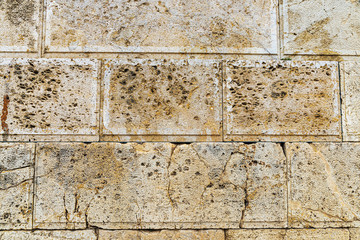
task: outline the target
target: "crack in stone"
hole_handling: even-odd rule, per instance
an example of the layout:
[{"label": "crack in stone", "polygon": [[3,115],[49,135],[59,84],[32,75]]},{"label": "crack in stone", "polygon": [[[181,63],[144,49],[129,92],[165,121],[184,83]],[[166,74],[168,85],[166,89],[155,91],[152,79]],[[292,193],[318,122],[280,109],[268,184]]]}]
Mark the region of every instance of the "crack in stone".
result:
[{"label": "crack in stone", "polygon": [[28,165],[26,166],[15,168],[10,169],[2,168],[0,166],[0,173],[3,173],[10,172],[23,169],[31,167],[33,167],[32,165]]},{"label": "crack in stone", "polygon": [[168,179],[167,190],[167,196],[170,202],[170,204],[172,208],[173,211],[175,209],[173,208],[177,206],[176,205],[171,197],[170,192],[170,188],[171,182],[170,173],[169,169],[172,161],[173,161],[173,156],[175,151],[178,146],[178,144],[177,146],[176,144],[172,146],[171,149],[169,162],[167,166],[167,175]]},{"label": "crack in stone", "polygon": [[302,208],[310,211],[317,212],[318,212],[326,216],[331,218],[335,218],[341,220],[341,221],[345,221],[347,220],[338,216],[332,215],[328,213],[327,213],[324,211],[319,209],[315,209],[304,207]]},{"label": "crack in stone", "polygon": [[33,180],[33,178],[27,178],[29,179],[25,179],[14,185],[12,185],[8,187],[4,188],[0,188],[0,192],[1,191],[9,190],[9,189],[17,187],[24,183],[28,181]]},{"label": "crack in stone", "polygon": [[69,218],[68,214],[69,214],[67,209],[66,206],[66,199],[65,194],[64,192],[63,199],[64,210],[66,221],[67,222],[69,222]]},{"label": "crack in stone", "polygon": [[247,187],[248,189],[249,172],[249,165],[247,163],[247,159],[245,159],[246,169],[246,174],[245,185],[243,189],[244,191],[245,196],[244,197],[244,210],[243,208],[242,213],[239,226],[241,228],[243,228],[244,222],[245,213],[247,208],[249,204],[249,197]]}]

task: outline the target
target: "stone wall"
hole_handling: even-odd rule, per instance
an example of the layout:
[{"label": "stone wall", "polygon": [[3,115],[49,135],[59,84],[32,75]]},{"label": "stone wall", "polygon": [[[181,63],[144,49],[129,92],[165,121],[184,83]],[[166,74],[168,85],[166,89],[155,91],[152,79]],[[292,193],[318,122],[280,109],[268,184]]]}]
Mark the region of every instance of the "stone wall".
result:
[{"label": "stone wall", "polygon": [[309,239],[360,240],[360,40],[360,1],[353,0],[111,0],[0,0],[0,116],[0,239],[38,240],[43,239],[145,239],[202,239],[224,240],[251,239],[288,240]]}]

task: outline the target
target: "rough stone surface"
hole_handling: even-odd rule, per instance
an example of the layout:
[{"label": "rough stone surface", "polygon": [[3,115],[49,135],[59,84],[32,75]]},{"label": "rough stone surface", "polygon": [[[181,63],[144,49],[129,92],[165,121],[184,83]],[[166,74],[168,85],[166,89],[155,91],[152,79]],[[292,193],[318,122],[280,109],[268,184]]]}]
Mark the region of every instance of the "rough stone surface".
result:
[{"label": "rough stone surface", "polygon": [[130,143],[124,144],[110,143],[74,144],[58,143],[56,144],[38,144],[37,153],[36,184],[34,226],[41,228],[82,228],[88,226],[97,226],[110,229],[125,228],[131,229],[140,228],[148,229],[167,228],[219,228],[258,227],[286,227],[286,193],[285,158],[281,145],[273,143],[244,144],[234,143],[204,143],[176,145],[168,143],[148,143],[140,144]]},{"label": "rough stone surface", "polygon": [[0,133],[3,141],[22,140],[63,140],[64,137],[68,140],[97,140],[98,128],[99,86],[97,78],[98,65],[95,60],[76,59],[72,60],[68,59],[2,59],[0,62],[0,96],[1,126]]},{"label": "rough stone surface", "polygon": [[0,51],[5,52],[33,52],[37,50],[39,44],[38,40],[40,25],[40,0],[0,0],[0,30],[1,34],[0,43]]},{"label": "rough stone surface", "polygon": [[348,239],[353,240],[360,240],[360,228],[350,228],[349,230],[350,234],[350,238]]},{"label": "rough stone surface", "polygon": [[165,140],[178,141],[203,140],[221,140],[221,75],[220,62],[213,60],[110,60],[105,62],[104,86],[103,135],[103,140],[150,140],[161,141]]},{"label": "rough stone surface", "polygon": [[307,240],[311,239],[316,240],[322,240],[326,239],[337,240],[349,240],[349,231],[346,229],[289,229],[291,230],[287,230],[285,240]]},{"label": "rough stone surface", "polygon": [[226,240],[284,240],[286,232],[286,230],[282,229],[260,229],[256,230],[230,230],[226,231]]},{"label": "rough stone surface", "polygon": [[299,54],[337,55],[341,54],[356,55],[360,54],[360,42],[357,40],[360,36],[360,2],[356,0],[345,0],[341,1],[335,0],[283,0],[284,44],[284,52],[288,54],[301,53]]},{"label": "rough stone surface", "polygon": [[339,96],[338,68],[336,62],[296,62],[284,61],[280,62],[270,61],[227,61],[225,66],[224,103],[225,140],[253,141],[260,140],[276,140],[281,141],[304,140],[341,140],[341,122]]},{"label": "rough stone surface", "polygon": [[95,240],[97,239],[94,231],[92,230],[74,231],[68,231],[60,230],[58,231],[32,231],[34,232],[26,231],[8,231],[0,232],[0,239],[9,240],[65,240],[63,239],[72,240]]},{"label": "rough stone surface", "polygon": [[359,226],[360,212],[360,187],[359,183],[360,177],[360,145],[356,143],[316,143],[312,144],[304,143],[288,143],[286,147],[287,156],[290,163],[289,168],[290,173],[289,186],[289,224],[293,227],[338,227]]},{"label": "rough stone surface", "polygon": [[113,231],[109,231],[99,230],[99,240],[111,240],[115,239],[120,240],[174,240],[172,239],[181,240],[225,240],[224,231],[220,230],[201,230],[197,231],[191,230],[172,230],[150,231],[135,231],[129,230]]},{"label": "rough stone surface", "polygon": [[[0,143],[0,229],[31,229],[32,209],[33,180],[34,152],[34,144],[19,144],[21,143],[14,144]],[[0,239],[7,239],[5,238],[1,238],[1,231],[0,233]]]},{"label": "rough stone surface", "polygon": [[277,46],[276,33],[277,35],[276,16],[277,0],[261,0],[257,1],[245,0],[238,1],[234,0],[214,0],[182,1],[176,0],[158,1],[112,0],[100,1],[92,0],[82,1],[48,0],[46,18],[46,47],[48,51],[53,52],[83,51],[88,52],[210,52],[275,53]]},{"label": "rough stone surface", "polygon": [[340,66],[341,70],[341,82],[342,110],[343,132],[343,141],[360,141],[360,131],[358,127],[360,123],[360,108],[359,104],[360,98],[360,62],[342,62]]}]

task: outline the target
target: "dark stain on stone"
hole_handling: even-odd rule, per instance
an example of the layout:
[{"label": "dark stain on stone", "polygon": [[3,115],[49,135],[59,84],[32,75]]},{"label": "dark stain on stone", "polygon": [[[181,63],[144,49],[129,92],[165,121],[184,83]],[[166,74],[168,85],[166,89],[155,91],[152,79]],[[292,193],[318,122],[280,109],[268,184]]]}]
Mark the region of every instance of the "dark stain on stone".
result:
[{"label": "dark stain on stone", "polygon": [[17,26],[24,22],[28,22],[31,21],[35,11],[35,6],[33,0],[8,0],[6,3],[6,12],[8,20],[13,24]]},{"label": "dark stain on stone", "polygon": [[8,128],[8,124],[6,123],[8,112],[8,105],[10,101],[8,94],[7,96],[6,94],[3,98],[3,106],[1,118],[1,126],[4,132],[7,134],[9,130]]}]

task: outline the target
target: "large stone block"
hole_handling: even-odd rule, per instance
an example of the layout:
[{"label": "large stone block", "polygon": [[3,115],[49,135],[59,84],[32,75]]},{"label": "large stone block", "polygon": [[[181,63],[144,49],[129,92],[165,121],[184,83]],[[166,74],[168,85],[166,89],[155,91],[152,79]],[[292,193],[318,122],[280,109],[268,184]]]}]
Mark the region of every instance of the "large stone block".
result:
[{"label": "large stone block", "polygon": [[307,54],[330,55],[358,55],[360,50],[360,43],[358,40],[360,36],[360,2],[355,0],[345,0],[341,1],[335,0],[283,0],[283,34],[284,50],[285,54]]},{"label": "large stone block", "polygon": [[360,107],[359,103],[360,99],[360,62],[340,62],[341,76],[341,82],[342,110],[343,132],[343,141],[360,141],[360,132],[359,128],[360,120]]},{"label": "large stone block", "polygon": [[348,239],[353,240],[360,240],[360,228],[350,228],[349,230],[350,234],[350,238]]},{"label": "large stone block", "polygon": [[0,51],[5,52],[33,52],[37,51],[39,44],[40,16],[40,0],[0,0],[0,30],[1,34],[0,43]]},{"label": "large stone block", "polygon": [[135,60],[110,60],[105,62],[104,85],[102,140],[110,140],[131,141],[136,140],[159,141],[180,141],[185,142],[197,140],[214,141],[221,140],[221,111],[222,106],[221,99],[221,71],[219,61],[211,60],[155,60],[137,59]]},{"label": "large stone block", "polygon": [[83,228],[87,226],[94,226],[113,229],[125,228],[130,229],[214,228],[263,227],[286,227],[286,191],[285,156],[280,145],[273,143],[244,144],[224,143],[174,145],[169,143],[120,144],[114,143],[94,143],[90,144],[74,143],[58,143],[56,144],[39,144],[37,151],[36,186],[34,218],[34,226],[41,228]]},{"label": "large stone block", "polygon": [[247,141],[268,140],[274,141],[323,140],[341,140],[341,118],[340,114],[338,64],[334,62],[296,62],[284,61],[280,62],[272,61],[227,61],[224,70],[225,77],[224,92],[224,129],[225,140]]},{"label": "large stone block", "polygon": [[292,143],[286,145],[286,152],[288,157],[290,174],[289,179],[289,223],[291,227],[342,227],[359,226],[360,212],[360,167],[359,163],[360,159],[360,145],[356,143],[316,143],[312,144],[304,143]]},{"label": "large stone block", "polygon": [[285,238],[286,230],[284,229],[259,229],[255,230],[251,229],[252,230],[247,230],[241,229],[243,230],[227,230],[226,233],[226,240],[284,240]]},{"label": "large stone block", "polygon": [[0,97],[1,123],[0,136],[3,141],[8,141],[19,140],[23,141],[34,140],[98,140],[99,97],[98,64],[96,60],[80,59],[2,59],[0,62]]},{"label": "large stone block", "polygon": [[35,231],[6,231],[0,232],[0,239],[9,240],[60,240],[58,239],[64,240],[62,239],[71,240],[95,240],[97,239],[94,231],[92,230],[74,231],[67,231],[63,230],[55,231],[41,231],[37,230]]},{"label": "large stone block", "polygon": [[82,1],[48,0],[46,18],[46,50],[52,52],[181,52],[200,52],[245,53],[277,53],[277,35],[276,18],[277,0],[261,0],[257,1],[245,0],[213,0],[181,1],[177,0],[157,1],[152,0],[142,1],[130,1],[120,0],[100,1],[92,0]]},{"label": "large stone block", "polygon": [[111,231],[101,230],[99,232],[99,240],[111,240],[115,239],[120,240],[174,240],[172,239],[181,240],[225,240],[224,231],[220,230],[197,230],[199,231],[191,230],[171,230],[149,231],[123,230],[115,231]]},{"label": "large stone block", "polygon": [[[0,143],[0,229],[30,229],[32,222],[33,192],[33,182],[34,160],[34,144],[19,144],[21,143],[14,144]],[[5,238],[1,238],[1,231],[0,233],[0,239],[7,239]]]}]

